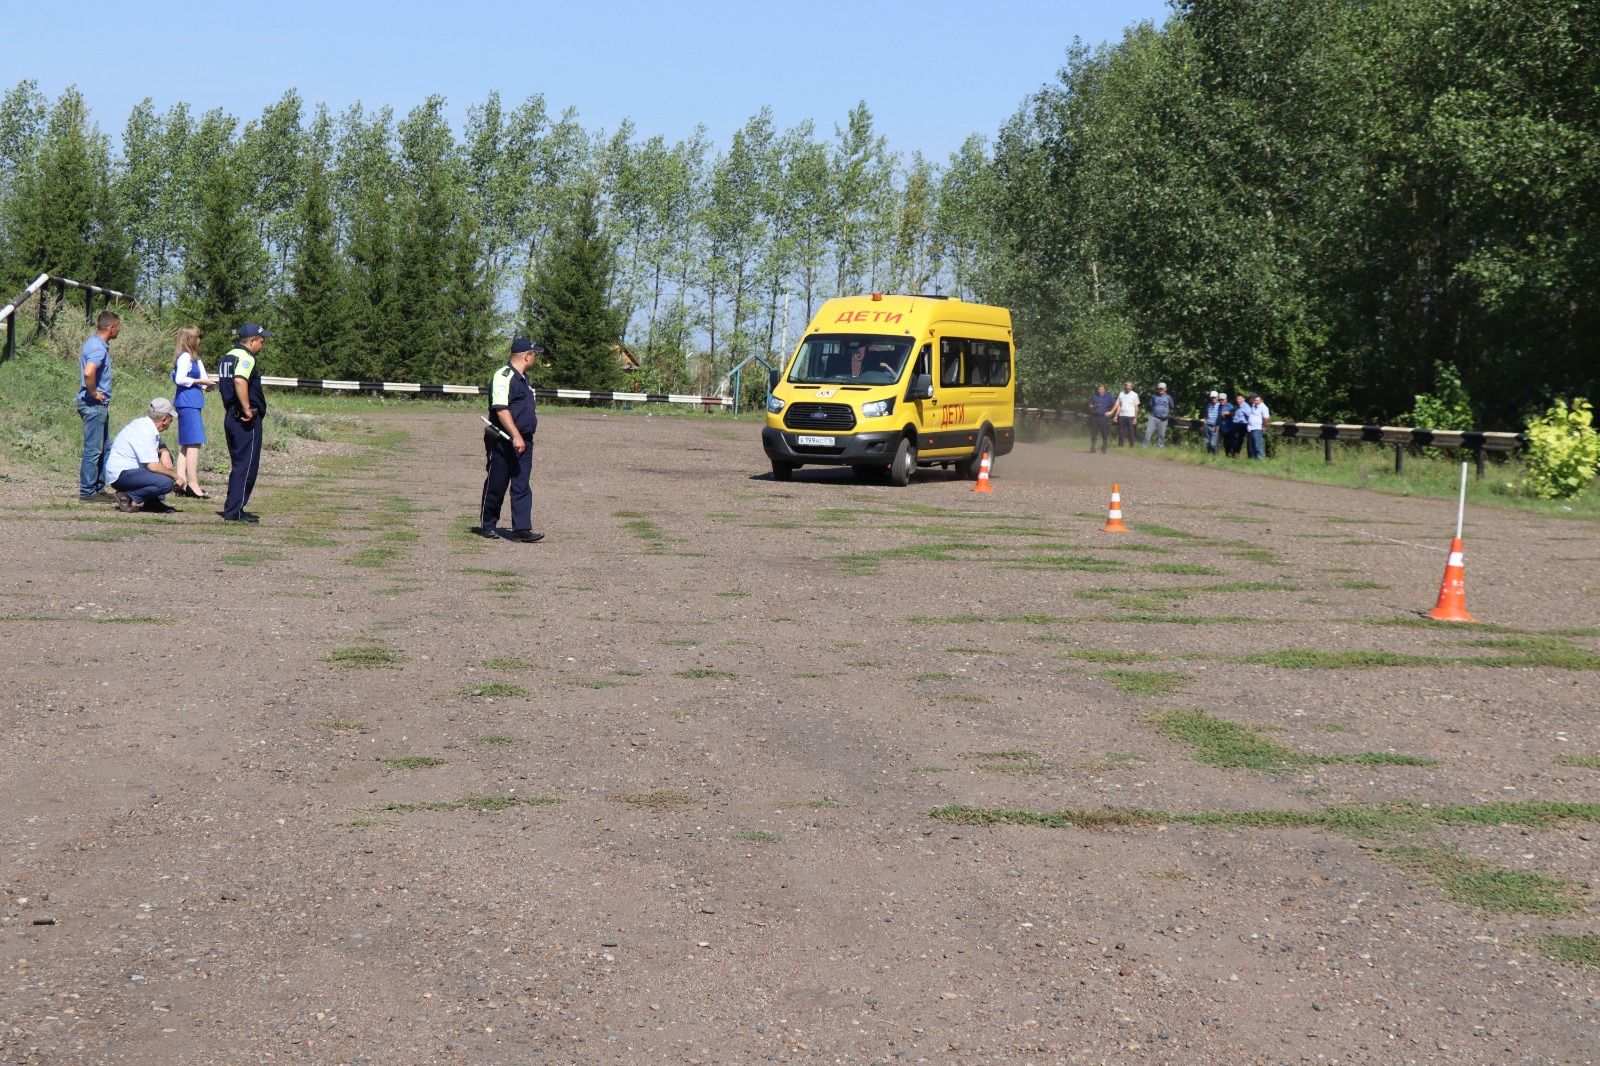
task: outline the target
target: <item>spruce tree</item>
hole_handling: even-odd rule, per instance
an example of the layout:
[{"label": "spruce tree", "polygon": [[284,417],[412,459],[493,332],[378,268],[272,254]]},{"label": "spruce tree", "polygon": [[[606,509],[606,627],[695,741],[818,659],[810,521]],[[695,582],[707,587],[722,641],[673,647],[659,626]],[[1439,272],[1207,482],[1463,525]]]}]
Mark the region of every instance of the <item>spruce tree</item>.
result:
[{"label": "spruce tree", "polygon": [[310,160],[306,185],[299,208],[290,272],[290,290],[283,300],[283,339],[281,345],[281,373],[311,377],[341,376],[351,371],[351,310],[346,273],[336,247],[328,179],[320,158]]},{"label": "spruce tree", "polygon": [[614,390],[621,376],[617,349],[623,326],[621,315],[608,299],[614,268],[613,250],[608,239],[600,232],[599,214],[593,189],[580,194],[551,237],[547,256],[527,292],[524,316],[531,336],[546,347],[545,361],[551,365],[546,383],[555,387],[596,390]]},{"label": "spruce tree", "polygon": [[[188,242],[182,306],[184,317],[199,323],[205,335],[213,339],[206,347],[217,358],[228,348],[239,324],[266,318],[266,280],[268,264],[253,217],[244,209],[246,182],[235,171],[233,154],[224,147],[212,155],[200,177],[199,215]],[[270,330],[273,324],[262,322]]]},{"label": "spruce tree", "polygon": [[345,372],[361,380],[397,379],[402,375],[395,369],[401,365],[409,344],[396,283],[396,254],[391,215],[392,205],[376,182],[362,189],[357,197],[350,223],[349,274],[355,336]]}]

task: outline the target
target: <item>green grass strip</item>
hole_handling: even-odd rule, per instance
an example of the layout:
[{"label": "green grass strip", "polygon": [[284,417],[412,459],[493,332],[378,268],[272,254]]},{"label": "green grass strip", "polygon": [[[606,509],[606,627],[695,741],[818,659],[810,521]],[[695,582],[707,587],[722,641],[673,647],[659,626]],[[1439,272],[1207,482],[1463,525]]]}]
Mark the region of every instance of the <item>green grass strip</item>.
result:
[{"label": "green grass strip", "polygon": [[1087,829],[1187,824],[1210,828],[1253,829],[1300,828],[1333,831],[1366,838],[1396,832],[1415,832],[1442,825],[1463,826],[1545,826],[1571,820],[1600,823],[1600,804],[1547,801],[1528,801],[1464,805],[1432,805],[1413,803],[1334,806],[1308,811],[1278,810],[1177,812],[1140,808],[1065,809],[1049,812],[957,805],[938,807],[929,816],[952,824],[981,826],[1010,825]]},{"label": "green grass strip", "polygon": [[1453,848],[1438,846],[1397,845],[1373,851],[1376,856],[1408,873],[1428,879],[1451,901],[1496,913],[1511,913],[1556,917],[1584,912],[1584,901],[1570,883],[1540,874],[1508,868],[1470,858]]},{"label": "green grass strip", "polygon": [[1536,938],[1535,944],[1545,955],[1554,960],[1600,970],[1600,934],[1581,934],[1573,935],[1553,934]]}]

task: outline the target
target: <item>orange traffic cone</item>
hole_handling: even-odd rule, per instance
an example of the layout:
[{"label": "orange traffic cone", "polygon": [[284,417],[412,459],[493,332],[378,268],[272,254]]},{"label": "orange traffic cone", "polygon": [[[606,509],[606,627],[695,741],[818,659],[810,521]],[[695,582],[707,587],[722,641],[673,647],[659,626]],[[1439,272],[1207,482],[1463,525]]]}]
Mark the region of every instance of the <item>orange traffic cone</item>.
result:
[{"label": "orange traffic cone", "polygon": [[1464,588],[1464,553],[1462,539],[1458,536],[1452,540],[1447,563],[1436,606],[1427,616],[1437,620],[1460,622],[1473,622],[1477,621],[1467,612]]},{"label": "orange traffic cone", "polygon": [[1102,527],[1102,531],[1113,533],[1125,533],[1130,532],[1123,523],[1119,485],[1114,483],[1111,493],[1107,523]]},{"label": "orange traffic cone", "polygon": [[990,480],[991,459],[989,452],[985,451],[981,457],[977,481],[976,480],[974,491],[978,493],[992,493],[993,489]]}]

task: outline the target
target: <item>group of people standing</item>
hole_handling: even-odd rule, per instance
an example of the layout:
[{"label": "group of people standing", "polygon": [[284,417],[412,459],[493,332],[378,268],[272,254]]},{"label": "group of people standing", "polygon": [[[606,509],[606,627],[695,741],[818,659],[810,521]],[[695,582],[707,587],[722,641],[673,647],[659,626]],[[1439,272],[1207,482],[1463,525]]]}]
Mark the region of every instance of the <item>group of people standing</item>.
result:
[{"label": "group of people standing", "polygon": [[[1231,403],[1223,392],[1212,390],[1204,417],[1207,453],[1216,454],[1220,445],[1231,459],[1247,448],[1251,459],[1265,458],[1265,427],[1270,424],[1271,413],[1259,394],[1238,394]],[[1088,402],[1091,435],[1090,452],[1109,450],[1111,418],[1116,419],[1118,445],[1131,447],[1136,444],[1136,430],[1141,398],[1131,382],[1125,382],[1123,392],[1112,395],[1103,384],[1097,385]],[[1164,382],[1159,382],[1150,399],[1143,443],[1148,448],[1153,440],[1158,448],[1164,448],[1170,421],[1174,417],[1175,403]]]},{"label": "group of people standing", "polygon": [[[238,329],[238,344],[220,360],[217,377],[208,377],[200,355],[201,329],[190,323],[177,329],[172,375],[174,398],[153,398],[145,414],[124,426],[113,439],[109,437],[109,409],[114,381],[110,346],[120,333],[121,317],[109,309],[98,316],[95,330],[82,346],[77,410],[83,423],[83,447],[80,471],[79,501],[87,503],[114,499],[119,512],[171,513],[176,509],[165,501],[171,495],[200,499],[212,498],[199,483],[199,452],[206,439],[203,417],[206,392],[218,388],[225,409],[224,428],[232,462],[227,495],[220,515],[224,520],[256,523],[259,516],[245,510],[255,484],[261,450],[266,406],[256,359],[270,334],[256,323],[246,323]],[[161,435],[177,421],[179,454],[175,459]]]}]

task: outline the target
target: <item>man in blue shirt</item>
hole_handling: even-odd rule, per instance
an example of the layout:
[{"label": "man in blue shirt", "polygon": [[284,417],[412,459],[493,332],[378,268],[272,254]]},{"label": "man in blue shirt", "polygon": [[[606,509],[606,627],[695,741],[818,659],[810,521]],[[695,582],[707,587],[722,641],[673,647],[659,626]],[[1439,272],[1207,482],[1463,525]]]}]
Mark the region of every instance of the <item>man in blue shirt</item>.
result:
[{"label": "man in blue shirt", "polygon": [[1160,382],[1150,400],[1149,409],[1150,413],[1144,438],[1143,446],[1148,448],[1153,434],[1157,435],[1159,448],[1164,448],[1167,434],[1168,424],[1173,408],[1173,399],[1167,392],[1166,382]]},{"label": "man in blue shirt", "polygon": [[489,425],[485,428],[486,476],[480,503],[480,524],[472,531],[487,539],[498,539],[497,523],[509,487],[512,522],[511,539],[521,543],[537,543],[545,535],[531,529],[531,469],[533,457],[533,437],[537,428],[536,396],[525,376],[544,349],[520,335],[512,340],[510,361],[496,371],[490,380]]},{"label": "man in blue shirt", "polygon": [[1265,428],[1270,422],[1270,410],[1264,402],[1259,394],[1252,394],[1247,409],[1247,420],[1249,451],[1249,459],[1265,459]]},{"label": "man in blue shirt", "polygon": [[1089,399],[1088,406],[1090,417],[1091,441],[1089,452],[1094,453],[1096,440],[1101,442],[1100,452],[1107,453],[1109,445],[1109,421],[1111,409],[1117,404],[1117,398],[1109,392],[1104,384],[1099,384]]},{"label": "man in blue shirt", "polygon": [[120,333],[120,316],[110,309],[101,312],[97,319],[95,332],[85,341],[80,354],[80,387],[76,399],[77,410],[83,423],[83,436],[79,496],[80,502],[95,502],[110,498],[106,492],[106,467],[109,439],[109,407],[112,390],[112,368],[109,345]]}]

